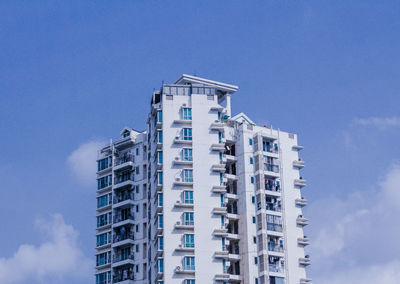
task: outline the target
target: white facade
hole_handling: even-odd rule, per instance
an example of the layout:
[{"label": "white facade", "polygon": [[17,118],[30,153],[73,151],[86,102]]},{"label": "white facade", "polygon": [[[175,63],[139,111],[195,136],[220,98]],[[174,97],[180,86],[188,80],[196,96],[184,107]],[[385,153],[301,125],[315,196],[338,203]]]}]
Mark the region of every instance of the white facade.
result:
[{"label": "white facade", "polygon": [[297,135],[256,125],[243,113],[231,117],[231,95],[239,88],[235,86],[183,74],[174,84],[164,84],[161,90],[153,93],[146,131],[138,132],[125,127],[121,133],[122,139],[99,150],[96,264],[96,280],[98,284],[113,283],[164,283],[169,284],[230,283],[287,284],[310,283],[305,270],[310,261],[303,248],[309,243],[301,228],[309,221],[302,216],[302,208],[308,202],[301,196],[301,188],[306,185],[299,172],[305,163],[299,159],[298,152],[302,147],[297,145]]}]

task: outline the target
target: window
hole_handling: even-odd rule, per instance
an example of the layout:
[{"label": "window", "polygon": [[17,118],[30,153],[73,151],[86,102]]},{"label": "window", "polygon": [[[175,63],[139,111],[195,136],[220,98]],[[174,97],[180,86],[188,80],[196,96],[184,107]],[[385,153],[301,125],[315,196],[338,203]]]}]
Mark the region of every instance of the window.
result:
[{"label": "window", "polygon": [[254,205],[255,201],[255,196],[252,196],[251,199],[251,200]]},{"label": "window", "polygon": [[157,205],[158,207],[162,207],[163,205],[163,195],[164,194],[160,193],[157,195]]},{"label": "window", "polygon": [[184,283],[185,284],[195,284],[195,280],[193,279],[186,279]]},{"label": "window", "polygon": [[252,221],[255,225],[256,221],[256,217],[254,215],[252,218]]},{"label": "window", "polygon": [[258,262],[258,257],[254,257],[254,262],[257,266]]},{"label": "window", "polygon": [[219,158],[220,162],[222,162],[223,156],[222,152],[219,152]]},{"label": "window", "polygon": [[186,256],[185,259],[185,270],[189,270],[191,271],[195,270],[195,258],[191,256]]},{"label": "window", "polygon": [[107,232],[109,233],[104,233],[96,236],[96,243],[97,247],[105,245],[111,242],[111,232]]},{"label": "window", "polygon": [[162,236],[158,238],[157,243],[158,250],[163,250],[163,237]]},{"label": "window", "polygon": [[112,166],[112,157],[109,157],[98,161],[97,164],[98,162],[98,171],[101,171],[108,168]]},{"label": "window", "polygon": [[157,118],[157,123],[162,123],[162,111],[157,111],[157,117],[156,120]]},{"label": "window", "polygon": [[111,194],[107,194],[97,198],[97,208],[101,208],[109,205],[112,203],[112,196]]},{"label": "window", "polygon": [[112,179],[111,175],[109,175],[98,179],[97,182],[98,180],[98,190],[99,190],[112,185]]},{"label": "window", "polygon": [[140,155],[139,154],[139,148],[136,148],[136,156]]},{"label": "window", "polygon": [[223,173],[220,173],[220,185],[224,184],[223,183]]},{"label": "window", "polygon": [[254,177],[251,177],[251,183],[254,184]]},{"label": "window", "polygon": [[158,172],[157,177],[157,183],[158,185],[162,185],[163,183],[163,172]]},{"label": "window", "polygon": [[163,164],[163,153],[162,151],[158,151],[157,154],[157,162],[159,165]]},{"label": "window", "polygon": [[184,182],[193,182],[193,170],[191,169],[184,169]]},{"label": "window", "polygon": [[111,283],[111,271],[106,272],[97,274],[96,275],[96,284],[102,284]]},{"label": "window", "polygon": [[218,132],[218,142],[221,143],[222,143],[222,133],[220,132]]},{"label": "window", "polygon": [[221,207],[224,207],[224,194],[220,194],[220,203]]},{"label": "window", "polygon": [[183,108],[183,120],[192,120],[192,109],[190,108]]},{"label": "window", "polygon": [[106,252],[104,253],[103,253],[96,255],[96,266],[99,266],[104,265],[110,262],[110,260],[108,256],[109,254],[110,253]]},{"label": "window", "polygon": [[225,239],[223,236],[221,240],[222,244],[222,251],[223,251],[226,249],[225,242],[226,244]]},{"label": "window", "polygon": [[253,164],[253,159],[254,158],[250,157],[250,164]]},{"label": "window", "polygon": [[192,159],[192,149],[190,148],[184,148],[183,151],[183,160],[186,161],[192,161],[193,157]]},{"label": "window", "polygon": [[158,227],[159,229],[163,229],[163,215],[158,215]]},{"label": "window", "polygon": [[194,248],[195,245],[194,240],[194,234],[185,234],[184,237],[184,246],[187,248]]},{"label": "window", "polygon": [[130,135],[130,131],[128,131],[126,130],[123,134],[123,138],[125,138],[129,136]]},{"label": "window", "polygon": [[193,191],[184,191],[184,203],[187,204],[193,204]]},{"label": "window", "polygon": [[250,147],[252,144],[253,146],[253,141],[250,137],[249,142]]},{"label": "window", "polygon": [[224,227],[225,225],[225,217],[223,216],[221,216],[221,227]]},{"label": "window", "polygon": [[190,128],[184,128],[183,131],[183,140],[191,141],[192,139],[192,129]]},{"label": "window", "polygon": [[111,213],[107,213],[109,214],[103,214],[99,216],[97,216],[97,228],[107,225],[111,223]]},{"label": "window", "polygon": [[256,244],[257,243],[257,239],[254,235],[253,237],[253,243]]},{"label": "window", "polygon": [[162,273],[163,273],[163,259],[161,258],[162,259],[158,259],[156,265],[157,272]]},{"label": "window", "polygon": [[157,131],[157,143],[162,143],[163,138],[162,135],[162,131]]},{"label": "window", "polygon": [[221,112],[218,112],[217,117],[218,120],[221,120]]},{"label": "window", "polygon": [[184,224],[190,226],[194,225],[194,213],[192,212],[185,212],[184,215]]}]

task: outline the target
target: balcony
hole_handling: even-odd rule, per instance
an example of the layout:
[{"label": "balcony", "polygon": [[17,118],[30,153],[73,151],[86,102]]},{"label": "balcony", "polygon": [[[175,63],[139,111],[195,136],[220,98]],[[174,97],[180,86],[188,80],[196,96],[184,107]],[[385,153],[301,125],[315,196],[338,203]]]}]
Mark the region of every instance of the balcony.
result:
[{"label": "balcony", "polygon": [[284,255],[284,250],[283,246],[280,245],[273,242],[269,242],[268,245],[268,250],[270,255],[280,256],[283,257]]},{"label": "balcony", "polygon": [[230,274],[226,273],[222,273],[220,274],[216,274],[214,278],[215,281],[220,281],[225,282],[227,283],[230,277]]},{"label": "balcony", "polygon": [[213,234],[215,236],[224,237],[228,235],[228,229],[224,226],[222,226],[219,228],[214,229]]},{"label": "balcony", "polygon": [[179,157],[175,157],[174,161],[173,162],[174,166],[175,165],[192,166],[193,164],[192,157],[188,157],[187,159],[180,159]]},{"label": "balcony", "polygon": [[116,254],[118,255],[114,255],[112,267],[122,266],[125,265],[130,264],[134,264],[134,255],[132,254],[125,255],[123,254]]},{"label": "balcony", "polygon": [[226,186],[224,185],[217,185],[212,187],[212,191],[215,193],[226,193]]},{"label": "balcony", "polygon": [[300,160],[297,160],[293,161],[293,167],[300,169],[304,167],[305,163],[305,162],[299,159]]},{"label": "balcony", "polygon": [[127,186],[132,186],[134,182],[133,178],[131,179],[125,179],[115,178],[114,184],[113,188],[116,189],[117,189]]},{"label": "balcony", "polygon": [[176,228],[174,229],[193,230],[194,228],[194,222],[192,221],[186,221],[182,222],[178,221],[179,222],[176,222],[174,226]]},{"label": "balcony", "polygon": [[294,181],[294,185],[297,186],[302,187],[306,186],[306,180],[301,178],[299,179],[295,179]]},{"label": "balcony", "polygon": [[190,126],[192,124],[192,120],[186,119],[177,119],[173,121],[174,124],[185,125]]},{"label": "balcony", "polygon": [[193,187],[193,179],[188,179],[176,178],[174,182],[172,183],[176,186],[182,186]]},{"label": "balcony", "polygon": [[130,156],[129,158],[128,156],[116,160],[115,162],[114,171],[117,171],[127,169],[132,167],[134,162],[134,156]]},{"label": "balcony", "polygon": [[174,140],[175,145],[176,144],[191,145],[192,145],[192,139],[186,138],[188,139],[184,139],[178,136],[176,136]]},{"label": "balcony", "polygon": [[226,170],[225,165],[224,163],[220,163],[218,164],[213,164],[212,166],[212,170],[218,172],[225,172]]},{"label": "balcony", "polygon": [[311,261],[308,255],[307,255],[303,258],[299,258],[299,264],[303,266],[307,266],[311,264]]},{"label": "balcony", "polygon": [[182,202],[181,200],[177,200],[174,205],[174,207],[179,208],[184,208],[193,209],[194,207],[193,200],[190,201],[192,202]]},{"label": "balcony", "polygon": [[179,244],[177,248],[174,250],[181,252],[194,252],[194,243],[185,243],[183,244]]},{"label": "balcony", "polygon": [[227,199],[230,200],[238,200],[238,195],[233,193],[227,193],[226,196]]},{"label": "balcony", "polygon": [[224,139],[219,143],[213,143],[211,146],[211,150],[216,151],[225,151],[225,144]]},{"label": "balcony", "polygon": [[307,205],[307,199],[306,199],[303,197],[299,198],[298,197],[295,201],[295,204],[299,206],[303,207]]},{"label": "balcony", "polygon": [[279,233],[283,232],[283,228],[282,224],[267,223],[267,229],[268,231],[279,232]]},{"label": "balcony", "polygon": [[277,263],[278,264],[269,264],[268,268],[269,270],[269,272],[275,273],[284,274],[285,272],[284,268],[282,267]]},{"label": "balcony", "polygon": [[219,120],[217,120],[213,122],[210,127],[211,130],[220,130],[220,131],[224,130],[224,128],[226,125],[227,124]]},{"label": "balcony", "polygon": [[299,145],[295,145],[291,147],[293,148],[291,149],[298,151],[302,150],[303,148],[304,150],[304,147]]},{"label": "balcony", "polygon": [[131,281],[135,280],[134,273],[127,270],[125,270],[125,271],[121,273],[117,272],[119,271],[115,272],[116,276],[113,277],[113,283],[128,284],[134,283]]},{"label": "balcony", "polygon": [[229,173],[225,173],[224,176],[227,180],[228,182],[231,181],[235,181],[237,180],[237,176],[234,174]]},{"label": "balcony", "polygon": [[266,210],[276,212],[281,212],[282,210],[281,205],[277,203],[272,203],[266,202]]},{"label": "balcony", "polygon": [[305,226],[308,225],[308,219],[303,217],[302,215],[299,215],[296,220],[297,224],[297,225],[301,226]]},{"label": "balcony", "polygon": [[127,232],[129,233],[119,234],[114,234],[113,238],[113,242],[112,247],[116,247],[125,245],[129,244],[133,244],[134,240],[134,233],[132,232]]},{"label": "balcony", "polygon": [[227,208],[225,207],[220,206],[218,207],[214,207],[212,212],[214,213],[212,214],[221,215],[226,215],[227,213]]},{"label": "balcony", "polygon": [[237,157],[233,156],[234,155],[224,154],[224,156],[223,156],[226,160],[228,162],[235,162],[237,161]]},{"label": "balcony", "polygon": [[134,216],[132,215],[127,216],[115,215],[113,219],[113,223],[114,227],[118,226],[122,226],[128,224],[133,224],[134,222]]},{"label": "balcony", "polygon": [[229,251],[227,250],[223,250],[221,251],[217,251],[214,253],[214,257],[218,259],[228,259],[229,253]]},{"label": "balcony", "polygon": [[182,266],[177,266],[175,269],[175,273],[178,274],[185,274],[194,275],[195,273],[195,268],[192,266],[188,266],[180,267]]},{"label": "balcony", "polygon": [[265,184],[265,190],[267,191],[266,194],[274,196],[280,196],[281,194],[281,189],[279,185],[273,185],[266,183]]},{"label": "balcony", "polygon": [[309,245],[309,238],[305,236],[303,237],[301,237],[297,239],[298,245],[302,246],[306,246]]},{"label": "balcony", "polygon": [[300,284],[308,284],[312,282],[312,279],[306,278],[301,278],[300,280]]}]

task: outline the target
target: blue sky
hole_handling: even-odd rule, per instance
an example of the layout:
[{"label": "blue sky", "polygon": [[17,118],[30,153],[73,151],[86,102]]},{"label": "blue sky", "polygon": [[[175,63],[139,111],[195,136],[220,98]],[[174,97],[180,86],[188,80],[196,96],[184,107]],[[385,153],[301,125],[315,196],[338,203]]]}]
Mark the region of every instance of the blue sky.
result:
[{"label": "blue sky", "polygon": [[[112,137],[116,138],[124,125],[143,130],[152,90],[159,87],[162,81],[173,82],[182,72],[238,85],[240,89],[232,98],[233,113],[244,112],[254,121],[299,134],[299,142],[306,147],[301,153],[307,165],[302,174],[308,181],[303,193],[310,202],[304,213],[311,220],[306,232],[313,244],[307,249],[313,261],[308,273],[315,283],[395,283],[400,276],[400,222],[392,217],[400,214],[400,148],[398,144],[400,136],[400,56],[400,2],[396,1],[144,1],[1,1],[0,6],[0,106],[1,155],[0,162],[2,233],[0,237],[0,283],[88,283],[93,280],[95,205],[94,164],[90,162],[98,145]],[[32,266],[22,264],[23,259],[31,260]]]}]

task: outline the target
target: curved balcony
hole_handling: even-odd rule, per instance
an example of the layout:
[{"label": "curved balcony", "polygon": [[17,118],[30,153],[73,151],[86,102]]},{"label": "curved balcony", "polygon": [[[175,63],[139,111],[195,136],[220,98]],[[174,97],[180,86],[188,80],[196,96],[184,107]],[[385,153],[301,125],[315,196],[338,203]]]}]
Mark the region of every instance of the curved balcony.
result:
[{"label": "curved balcony", "polygon": [[303,207],[307,205],[307,199],[306,199],[303,197],[299,198],[298,197],[295,201],[295,204],[299,206]]},{"label": "curved balcony", "polygon": [[305,246],[309,245],[309,238],[305,236],[303,237],[301,237],[297,239],[298,245]]},{"label": "curved balcony", "polygon": [[300,258],[299,259],[299,264],[303,266],[307,266],[311,264],[311,261],[308,255],[304,256],[306,257]]},{"label": "curved balcony", "polygon": [[300,169],[304,167],[305,166],[305,162],[299,159],[300,160],[297,160],[293,161],[293,167]]},{"label": "curved balcony", "polygon": [[176,228],[174,229],[190,230],[194,230],[194,222],[190,221],[187,221],[183,222],[177,221],[174,226]]},{"label": "curved balcony", "polygon": [[295,179],[294,181],[294,185],[297,186],[302,187],[306,186],[306,180],[301,178],[299,179]]},{"label": "curved balcony", "polygon": [[297,225],[304,226],[308,225],[308,219],[304,217],[301,215],[299,215],[296,220]]}]

